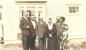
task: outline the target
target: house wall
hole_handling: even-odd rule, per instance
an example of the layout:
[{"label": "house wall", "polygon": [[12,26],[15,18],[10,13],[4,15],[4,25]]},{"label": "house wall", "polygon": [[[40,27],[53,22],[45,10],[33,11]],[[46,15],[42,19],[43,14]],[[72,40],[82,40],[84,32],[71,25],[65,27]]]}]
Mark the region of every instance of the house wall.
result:
[{"label": "house wall", "polygon": [[[47,0],[47,5],[46,3],[47,7],[47,11],[45,12],[47,12],[46,17],[49,18],[49,17],[53,18],[53,22],[55,22],[56,15],[57,16],[64,16],[66,19],[66,23],[68,24],[69,30],[68,29],[69,38],[86,38],[86,21],[85,23],[86,19],[86,13],[85,15],[86,11],[86,3],[85,5],[86,1],[84,0],[79,0],[81,1],[75,0],[77,1],[73,0]],[[4,40],[6,41],[11,40],[15,40],[13,41],[17,40],[17,33],[20,33],[19,26],[19,12],[15,2],[17,0],[3,0],[2,4],[3,6],[2,13],[3,13],[2,17],[3,17],[2,23],[3,21],[4,31]],[[77,14],[72,14],[68,13],[68,6],[70,6],[66,4],[80,4],[79,7],[79,13]],[[25,0],[21,0],[23,1]],[[47,19],[46,20],[47,22]]]}]

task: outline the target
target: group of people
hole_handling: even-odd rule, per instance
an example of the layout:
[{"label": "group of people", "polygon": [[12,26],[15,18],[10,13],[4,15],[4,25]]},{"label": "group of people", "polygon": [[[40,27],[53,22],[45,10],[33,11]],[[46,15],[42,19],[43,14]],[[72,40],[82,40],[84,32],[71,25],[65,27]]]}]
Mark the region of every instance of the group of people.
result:
[{"label": "group of people", "polygon": [[[22,35],[22,40],[23,50],[30,50],[28,49],[33,50],[47,50],[45,49],[50,50],[63,50],[60,48],[64,48],[62,47],[64,44],[64,42],[63,42],[65,39],[66,38],[69,36],[66,34],[67,36],[65,37],[65,34],[62,33],[68,30],[67,24],[63,23],[65,22],[65,18],[63,17],[56,18],[56,23],[54,23],[52,22],[52,18],[50,18],[48,19],[48,23],[45,22],[42,17],[39,17],[37,22],[36,20],[36,17],[34,16],[29,16],[28,12],[25,12],[23,17],[22,17],[20,21],[20,25],[19,25],[21,29]],[[36,41],[37,38],[38,40],[38,45],[39,43],[38,47],[34,44],[36,44],[35,40]],[[65,38],[63,38],[64,36]]]}]

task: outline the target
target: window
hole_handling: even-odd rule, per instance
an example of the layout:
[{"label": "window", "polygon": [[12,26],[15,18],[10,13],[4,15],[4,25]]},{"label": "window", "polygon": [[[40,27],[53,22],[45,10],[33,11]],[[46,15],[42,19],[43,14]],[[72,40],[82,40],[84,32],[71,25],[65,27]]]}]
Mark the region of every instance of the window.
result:
[{"label": "window", "polygon": [[24,16],[24,10],[20,10],[19,12],[21,17]]},{"label": "window", "polygon": [[35,16],[36,15],[36,11],[34,10],[32,10],[32,16]]},{"label": "window", "polygon": [[37,7],[33,6],[27,6],[27,8],[31,9],[35,9]]},{"label": "window", "polygon": [[19,10],[19,20],[21,20],[21,19],[24,15],[24,10]]},{"label": "window", "polygon": [[23,17],[24,15],[24,10],[21,10],[21,13]]},{"label": "window", "polygon": [[29,14],[29,16],[35,16],[36,12],[36,10],[27,10]]},{"label": "window", "polygon": [[41,9],[44,7],[42,6],[37,7]]},{"label": "window", "polygon": [[69,6],[69,13],[78,13],[79,11],[79,6]]},{"label": "window", "polygon": [[31,10],[27,10],[27,11],[30,17],[31,15],[32,17],[32,11]]},{"label": "window", "polygon": [[38,11],[38,16],[41,16],[42,11]]}]

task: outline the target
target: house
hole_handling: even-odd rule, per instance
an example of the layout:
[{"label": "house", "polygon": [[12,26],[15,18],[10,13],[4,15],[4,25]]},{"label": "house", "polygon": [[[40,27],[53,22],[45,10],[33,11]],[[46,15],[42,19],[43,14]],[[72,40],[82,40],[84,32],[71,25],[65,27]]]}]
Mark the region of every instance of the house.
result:
[{"label": "house", "polygon": [[[20,20],[23,15],[23,12],[27,10],[31,10],[35,15],[37,17],[41,16],[42,17],[43,17],[46,22],[48,20],[46,19],[50,17],[53,18],[53,22],[55,22],[55,18],[58,16],[64,16],[66,19],[66,23],[67,23],[69,28],[68,32],[69,36],[69,39],[76,38],[86,38],[86,21],[85,23],[86,19],[86,13],[85,15],[86,11],[86,3],[85,5],[86,1],[84,0],[75,0],[77,1],[73,0],[1,0],[0,11],[1,17],[0,15],[1,19],[0,22],[2,23],[1,26],[1,30],[2,30],[0,34],[2,34],[3,38],[4,38],[4,42],[6,43],[10,43],[14,42],[13,43],[17,41],[21,41],[19,39],[21,31],[20,32],[19,24]],[[11,41],[13,42],[10,42]]]}]

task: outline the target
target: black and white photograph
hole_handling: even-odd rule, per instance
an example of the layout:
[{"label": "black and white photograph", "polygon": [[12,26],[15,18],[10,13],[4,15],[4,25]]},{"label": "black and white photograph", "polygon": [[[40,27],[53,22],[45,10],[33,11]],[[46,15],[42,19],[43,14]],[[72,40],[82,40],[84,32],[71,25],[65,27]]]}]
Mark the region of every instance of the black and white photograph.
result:
[{"label": "black and white photograph", "polygon": [[84,0],[0,0],[0,50],[86,50],[86,1]]}]

